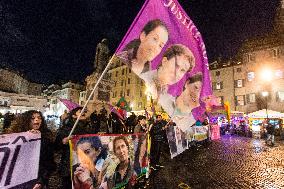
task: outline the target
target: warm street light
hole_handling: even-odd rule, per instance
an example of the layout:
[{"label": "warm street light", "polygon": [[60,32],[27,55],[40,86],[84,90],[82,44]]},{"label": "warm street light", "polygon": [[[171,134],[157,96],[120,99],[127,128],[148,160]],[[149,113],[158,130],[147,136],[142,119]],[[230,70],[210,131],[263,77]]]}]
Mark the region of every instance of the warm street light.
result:
[{"label": "warm street light", "polygon": [[272,80],[273,76],[273,72],[269,69],[265,68],[267,69],[262,70],[261,75],[260,75],[262,80],[268,82]]},{"label": "warm street light", "polygon": [[269,93],[267,91],[263,91],[262,94],[263,97],[267,97]]}]

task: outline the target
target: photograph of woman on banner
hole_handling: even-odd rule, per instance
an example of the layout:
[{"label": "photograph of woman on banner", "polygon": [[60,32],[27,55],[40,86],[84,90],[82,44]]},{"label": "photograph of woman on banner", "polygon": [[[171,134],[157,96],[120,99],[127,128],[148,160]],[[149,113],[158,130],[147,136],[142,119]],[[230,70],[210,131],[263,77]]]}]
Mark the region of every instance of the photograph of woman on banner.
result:
[{"label": "photograph of woman on banner", "polygon": [[11,126],[7,131],[7,133],[13,133],[26,132],[28,131],[32,133],[41,133],[41,140],[39,168],[38,175],[38,179],[29,183],[26,184],[31,186],[26,188],[38,189],[43,188],[48,188],[49,178],[50,174],[56,169],[56,165],[53,158],[54,148],[53,138],[52,133],[48,128],[45,120],[41,112],[36,110],[30,110],[18,116]]},{"label": "photograph of woman on banner", "polygon": [[107,188],[110,189],[115,188],[113,187],[123,186],[126,188],[132,188],[135,183],[136,174],[135,174],[133,162],[131,161],[129,151],[130,153],[130,148],[128,140],[125,136],[118,136],[114,138],[113,143],[113,149],[114,155],[118,158],[119,162],[120,163],[116,166],[115,171],[112,177],[107,180]]},{"label": "photograph of woman on banner", "polygon": [[185,136],[185,134],[177,125],[175,128],[175,132],[177,141],[177,145],[178,151],[185,151],[183,150],[188,148],[187,144],[187,140]]},{"label": "photograph of woman on banner", "polygon": [[137,137],[137,148],[135,152],[134,166],[135,174],[139,176],[141,174],[146,173],[146,169],[142,169],[145,168],[146,168],[148,163],[147,152],[147,135],[145,135]]},{"label": "photograph of woman on banner", "polygon": [[158,102],[169,115],[173,115],[175,108],[175,99],[172,95],[168,94],[168,86],[176,83],[184,77],[186,73],[191,72],[195,65],[195,59],[193,53],[185,46],[181,44],[174,44],[168,48],[165,52],[163,56],[162,61],[157,70],[157,79],[156,84],[158,96]]},{"label": "photograph of woman on banner", "polygon": [[175,114],[178,115],[185,115],[191,113],[193,109],[199,107],[200,105],[200,94],[202,87],[202,74],[200,73],[198,73],[188,78],[184,85],[182,93],[176,98],[176,110]]},{"label": "photograph of woman on banner", "polygon": [[151,72],[149,72],[151,69],[151,61],[155,59],[163,48],[167,42],[169,37],[167,26],[159,19],[155,19],[150,21],[145,25],[140,34],[138,39],[135,39],[128,43],[121,53],[120,52],[117,56],[125,62],[132,70],[136,74],[147,82],[148,74],[151,79]]},{"label": "photograph of woman on banner", "polygon": [[176,137],[175,133],[175,129],[176,123],[171,120],[170,120],[169,124],[170,126],[166,128],[167,137],[169,145],[171,156],[172,157],[174,157],[176,155],[177,151]]},{"label": "photograph of woman on banner", "polygon": [[72,169],[73,173],[73,183],[74,189],[86,189],[95,188],[100,185],[101,181],[100,174],[105,160],[107,156],[108,155],[107,150],[102,144],[100,139],[97,135],[92,137],[84,137],[80,138],[76,145],[76,151],[79,162],[78,164],[73,165]]}]

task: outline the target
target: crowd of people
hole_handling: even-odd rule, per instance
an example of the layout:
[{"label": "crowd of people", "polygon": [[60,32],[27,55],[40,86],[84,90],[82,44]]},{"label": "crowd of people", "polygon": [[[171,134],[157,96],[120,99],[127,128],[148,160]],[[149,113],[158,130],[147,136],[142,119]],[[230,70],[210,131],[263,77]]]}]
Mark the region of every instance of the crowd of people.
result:
[{"label": "crowd of people", "polygon": [[[167,143],[165,130],[168,126],[167,121],[163,120],[161,115],[157,115],[155,119],[148,120],[144,115],[137,116],[133,113],[126,120],[121,120],[116,113],[110,113],[108,117],[104,108],[98,114],[95,110],[88,118],[86,112],[81,112],[83,107],[77,107],[70,111],[64,113],[61,117],[61,124],[55,132],[48,128],[45,118],[40,111],[31,110],[18,115],[12,120],[10,126],[6,127],[4,131],[5,134],[24,132],[41,133],[41,146],[38,178],[31,183],[33,189],[47,188],[50,175],[58,168],[62,188],[72,188],[72,183],[70,178],[73,177],[73,188],[86,188],[79,184],[83,183],[91,188],[97,188],[99,183],[105,182],[105,188],[113,188],[116,184],[129,179],[133,173],[141,172],[142,166],[142,160],[146,153],[146,136],[139,143],[141,148],[142,143],[145,148],[137,150],[138,153],[142,151],[141,155],[137,155],[137,160],[130,162],[128,153],[129,147],[128,141],[124,135],[116,137],[112,142],[114,155],[119,159],[119,163],[116,168],[116,174],[106,180],[101,176],[104,171],[104,165],[107,154],[108,153],[100,141],[99,137],[83,137],[78,140],[75,148],[77,152],[80,151],[92,159],[94,165],[92,170],[87,171],[82,165],[83,160],[78,164],[72,166],[73,173],[70,172],[70,160],[69,135],[72,128],[79,115],[81,114],[79,121],[72,135],[97,134],[111,134],[115,133],[119,134],[126,133],[149,133],[152,140],[150,156],[150,160],[151,170],[154,171],[162,167],[159,162],[161,151],[161,146]],[[54,158],[55,153],[60,155],[60,162],[56,165]]]}]

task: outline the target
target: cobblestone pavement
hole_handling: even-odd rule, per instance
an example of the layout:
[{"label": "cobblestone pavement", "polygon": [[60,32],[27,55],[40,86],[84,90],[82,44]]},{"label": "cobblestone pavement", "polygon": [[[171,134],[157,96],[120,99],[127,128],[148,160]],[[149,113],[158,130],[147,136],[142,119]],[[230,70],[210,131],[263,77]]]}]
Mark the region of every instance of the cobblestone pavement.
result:
[{"label": "cobblestone pavement", "polygon": [[[192,189],[250,189],[254,188],[265,189],[284,189],[284,141],[277,141],[275,147],[270,147],[266,145],[263,139],[255,139],[233,136],[223,136],[221,140],[215,141],[205,147],[192,148],[184,152],[173,159],[170,159],[169,155],[164,153],[161,158],[161,162],[165,167],[155,173],[151,174],[152,176],[150,188],[159,189],[178,189],[178,185],[183,182],[188,185]],[[51,188],[55,189],[60,188],[58,177],[55,173],[51,180]]]},{"label": "cobblestone pavement", "polygon": [[224,136],[221,140],[215,141],[206,147],[202,147],[188,150],[171,160],[164,156],[161,162],[165,167],[154,176],[154,186],[151,188],[165,188],[169,189],[174,188],[178,188],[178,184],[182,182],[190,186],[191,189],[245,189],[255,188],[268,189],[284,189],[284,141],[277,141],[275,147],[268,147],[263,139],[255,139],[232,136]]}]

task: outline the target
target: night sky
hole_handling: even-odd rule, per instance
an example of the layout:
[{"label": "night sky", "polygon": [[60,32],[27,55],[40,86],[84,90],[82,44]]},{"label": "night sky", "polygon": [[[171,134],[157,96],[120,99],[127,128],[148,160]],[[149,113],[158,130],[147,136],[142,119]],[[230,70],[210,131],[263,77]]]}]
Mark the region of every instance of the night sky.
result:
[{"label": "night sky", "polygon": [[[110,42],[109,46],[113,53],[145,1],[139,0],[19,0],[0,0],[0,66],[20,71],[31,81],[45,84],[58,83],[69,80],[76,81],[83,81],[86,76],[92,73],[95,54],[96,45],[103,38],[108,38]],[[225,59],[235,55],[242,42],[246,39],[264,34],[272,30],[276,7],[280,4],[280,0],[178,0],[195,24],[202,35],[206,46],[209,62],[215,61],[218,56],[222,56]]]}]

